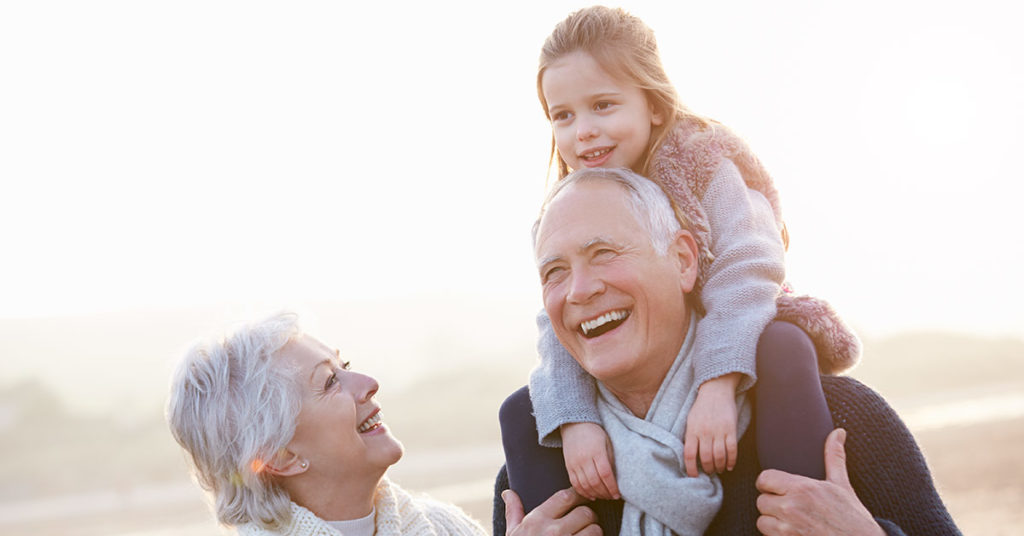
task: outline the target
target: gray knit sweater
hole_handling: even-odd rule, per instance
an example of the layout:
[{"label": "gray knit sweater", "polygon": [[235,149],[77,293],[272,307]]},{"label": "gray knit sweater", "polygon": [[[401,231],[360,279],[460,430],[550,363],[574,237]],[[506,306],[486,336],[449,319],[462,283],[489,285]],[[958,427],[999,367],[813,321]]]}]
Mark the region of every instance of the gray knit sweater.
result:
[{"label": "gray knit sweater", "polygon": [[[736,165],[728,159],[723,159],[700,201],[710,229],[710,252],[714,260],[703,274],[704,285],[701,292],[701,303],[706,314],[698,325],[694,343],[695,385],[736,371],[743,375],[738,392],[747,390],[755,381],[755,357],[757,341],[765,327],[776,315],[776,302],[784,277],[784,246],[772,206],[759,191],[748,188]],[[587,374],[557,340],[546,314],[542,310],[537,320],[540,335],[538,349],[541,360],[530,376],[530,390],[542,445],[560,447],[560,436],[556,433],[560,425],[575,422],[601,422],[595,404],[596,391],[593,378]]]}]

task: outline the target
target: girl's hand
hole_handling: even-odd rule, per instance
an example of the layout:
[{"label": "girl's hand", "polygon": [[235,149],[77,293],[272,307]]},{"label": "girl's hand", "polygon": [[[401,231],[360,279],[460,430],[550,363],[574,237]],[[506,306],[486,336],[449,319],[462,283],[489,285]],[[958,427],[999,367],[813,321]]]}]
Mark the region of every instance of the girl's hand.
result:
[{"label": "girl's hand", "polygon": [[560,427],[565,461],[571,484],[577,493],[592,500],[599,499],[619,499],[620,496],[615,477],[612,463],[613,457],[610,440],[602,427],[593,423],[583,422],[565,424]]},{"label": "girl's hand", "polygon": [[687,423],[684,438],[684,457],[687,474],[691,477],[698,477],[697,459],[699,454],[701,466],[706,474],[723,472],[734,468],[737,456],[737,428],[738,410],[735,399],[736,391],[740,377],[740,373],[731,373],[707,381],[699,387],[697,397],[687,417]]}]

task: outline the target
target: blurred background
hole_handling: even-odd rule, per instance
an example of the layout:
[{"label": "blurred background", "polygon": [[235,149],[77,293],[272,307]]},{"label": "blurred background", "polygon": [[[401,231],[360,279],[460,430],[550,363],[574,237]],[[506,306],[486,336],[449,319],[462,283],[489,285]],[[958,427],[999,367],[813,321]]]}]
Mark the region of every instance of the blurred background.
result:
[{"label": "blurred background", "polygon": [[[284,308],[301,313],[304,327],[380,380],[385,419],[408,449],[391,476],[406,486],[458,503],[487,524],[493,477],[501,463],[496,408],[535,364],[533,315],[541,308],[528,233],[546,186],[550,132],[536,98],[536,62],[540,46],[557,21],[588,3],[549,1],[490,6],[483,3],[190,2],[12,0],[0,4],[0,507],[0,534],[221,535],[162,418],[173,364],[193,341]],[[668,73],[691,109],[724,122],[745,137],[777,180],[791,237],[788,274],[797,290],[828,298],[865,340],[865,354],[854,375],[885,395],[915,432],[950,510],[966,534],[1024,534],[1024,511],[1024,348],[1024,287],[1017,279],[1024,256],[1019,210],[1024,182],[1017,155],[1024,141],[1024,39],[1002,2],[867,2],[622,2],[656,31]]]}]

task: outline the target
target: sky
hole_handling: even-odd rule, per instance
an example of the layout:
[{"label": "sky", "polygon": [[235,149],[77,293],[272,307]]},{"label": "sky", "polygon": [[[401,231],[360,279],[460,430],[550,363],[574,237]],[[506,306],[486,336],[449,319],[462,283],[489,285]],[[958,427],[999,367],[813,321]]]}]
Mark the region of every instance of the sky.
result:
[{"label": "sky", "polygon": [[[425,2],[92,1],[14,0],[0,5],[0,319],[24,319],[257,302],[347,301],[459,295],[488,300],[540,299],[528,233],[546,186],[550,131],[537,101],[535,81],[538,50],[555,23],[586,3],[551,1],[508,4]],[[689,108],[726,124],[746,138],[777,181],[792,242],[787,263],[795,289],[827,298],[860,331],[869,335],[935,329],[1024,338],[1024,288],[1017,279],[1024,256],[1019,219],[1024,177],[1016,157],[1024,136],[1024,39],[1001,3],[869,2],[623,2],[655,30],[669,75]]]}]

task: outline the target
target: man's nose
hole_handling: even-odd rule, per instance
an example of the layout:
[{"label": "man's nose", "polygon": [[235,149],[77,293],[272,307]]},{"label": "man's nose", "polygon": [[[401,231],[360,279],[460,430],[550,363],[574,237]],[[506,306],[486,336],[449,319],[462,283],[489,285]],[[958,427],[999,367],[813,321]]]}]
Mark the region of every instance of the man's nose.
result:
[{"label": "man's nose", "polygon": [[600,277],[592,270],[588,268],[581,268],[572,271],[567,298],[570,303],[585,303],[604,290],[604,284]]}]

